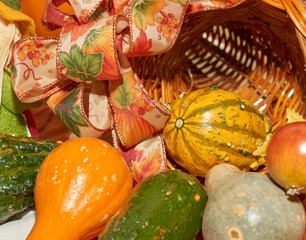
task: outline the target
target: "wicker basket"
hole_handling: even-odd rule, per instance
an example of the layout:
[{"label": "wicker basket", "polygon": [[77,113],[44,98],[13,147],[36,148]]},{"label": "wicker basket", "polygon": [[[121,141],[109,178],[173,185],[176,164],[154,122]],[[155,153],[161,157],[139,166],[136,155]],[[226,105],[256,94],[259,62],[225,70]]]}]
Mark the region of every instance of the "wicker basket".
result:
[{"label": "wicker basket", "polygon": [[[228,9],[206,11],[187,15],[180,34],[171,50],[164,54],[151,57],[141,57],[136,59],[135,67],[144,85],[150,96],[163,103],[172,102],[183,92],[187,92],[214,85],[218,85],[223,89],[232,91],[251,101],[268,119],[273,131],[286,122],[286,109],[291,108],[306,117],[306,36],[305,23],[295,15],[290,18],[287,12],[278,8],[284,8],[280,0],[248,0],[236,7]],[[61,123],[48,108],[44,106],[33,111],[37,122],[40,138],[49,138],[57,140],[66,140],[70,131]],[[286,3],[292,0],[281,0]]]},{"label": "wicker basket", "polygon": [[137,71],[142,80],[145,87],[152,97],[164,103],[174,101],[183,92],[187,92],[214,85],[218,85],[223,89],[232,91],[246,98],[258,107],[268,119],[273,131],[286,121],[286,108],[292,108],[304,116],[306,112],[306,71],[304,71],[305,57],[301,47],[306,38],[298,31],[296,26],[288,16],[286,12],[264,2],[249,0],[237,7],[230,9],[210,11],[187,15],[179,37],[171,50],[163,55],[151,57],[142,57],[137,59]]},{"label": "wicker basket", "polygon": [[[286,11],[279,9],[282,5],[277,1],[267,0],[270,4],[260,0],[248,0],[236,7],[228,9],[214,10],[187,15],[180,34],[171,50],[164,54],[151,57],[141,57],[136,59],[135,67],[144,85],[150,96],[163,103],[172,102],[183,92],[187,92],[214,85],[218,85],[223,89],[232,91],[251,101],[268,119],[273,131],[286,122],[286,108],[292,108],[303,116],[306,116],[306,65],[306,39],[298,29],[298,24],[291,20]],[[33,111],[37,122],[40,138],[66,141],[71,133],[64,124],[60,122],[48,107],[44,106]],[[169,167],[178,167],[174,162],[170,160]],[[106,136],[106,140],[112,143],[111,136]],[[266,167],[259,170],[266,171]]]},{"label": "wicker basket", "polygon": [[[140,57],[135,60],[135,68],[150,96],[163,103],[175,101],[181,93],[188,92],[213,85],[217,85],[224,89],[232,91],[251,101],[266,116],[274,131],[286,122],[286,109],[291,108],[306,117],[306,73],[305,69],[306,57],[306,40],[304,35],[303,28],[297,18],[289,16],[286,10],[278,9],[284,7],[278,0],[248,0],[235,8],[219,10],[214,10],[187,15],[180,34],[171,50],[164,54],[151,57]],[[41,138],[47,138],[57,140],[66,140],[70,132],[55,116],[48,107],[44,106],[33,111],[36,119]],[[173,167],[174,162],[169,162],[169,168]],[[261,172],[267,169],[260,169]]]}]

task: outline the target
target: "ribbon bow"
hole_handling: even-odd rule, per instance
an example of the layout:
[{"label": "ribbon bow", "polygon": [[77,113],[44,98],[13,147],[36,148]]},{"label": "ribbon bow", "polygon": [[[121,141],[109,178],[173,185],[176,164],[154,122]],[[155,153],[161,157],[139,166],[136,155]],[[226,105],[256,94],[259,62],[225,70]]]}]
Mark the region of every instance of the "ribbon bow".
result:
[{"label": "ribbon bow", "polygon": [[[135,182],[140,181],[153,173],[167,168],[165,150],[160,131],[164,126],[170,114],[167,108],[160,103],[149,97],[136,73],[134,72],[129,60],[137,56],[157,55],[168,51],[174,43],[180,31],[185,14],[189,14],[213,9],[235,7],[246,0],[204,0],[189,2],[189,0],[115,0],[111,1],[103,0],[47,0],[46,5],[42,18],[42,23],[46,29],[52,30],[62,28],[60,38],[26,38],[19,41],[13,46],[12,63],[12,85],[17,95],[22,102],[29,103],[46,99],[48,105],[62,122],[76,135],[84,137],[99,137],[112,130],[114,145],[125,159],[132,172]],[[69,3],[74,10],[75,16],[60,11],[58,7],[65,2]]]},{"label": "ribbon bow", "polygon": [[[45,10],[42,17],[42,22],[47,29],[52,30],[62,27],[60,38],[25,38],[16,43],[13,48],[12,67],[12,85],[17,95],[22,102],[33,102],[46,99],[48,105],[62,122],[76,135],[84,137],[100,137],[111,129],[115,146],[121,153],[132,170],[134,180],[138,182],[153,173],[166,168],[166,160],[164,147],[160,132],[169,116],[169,110],[160,103],[149,97],[136,73],[132,69],[129,59],[136,56],[160,54],[167,51],[173,45],[181,27],[187,4],[186,0],[144,0],[124,1],[89,0],[85,1],[71,0],[47,0]],[[70,15],[59,10],[58,6],[68,1],[75,11],[75,15]]]}]

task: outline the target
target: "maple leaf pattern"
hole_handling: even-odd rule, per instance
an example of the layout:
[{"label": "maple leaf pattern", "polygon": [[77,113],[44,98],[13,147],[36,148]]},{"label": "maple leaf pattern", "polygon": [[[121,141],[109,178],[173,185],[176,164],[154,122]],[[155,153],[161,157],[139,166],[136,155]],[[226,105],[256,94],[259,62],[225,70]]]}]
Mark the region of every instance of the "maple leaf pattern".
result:
[{"label": "maple leaf pattern", "polygon": [[160,160],[161,158],[158,151],[152,151],[148,156],[144,158],[139,161],[132,161],[131,163],[131,167],[130,167],[133,178],[136,183],[138,183],[149,176],[153,174],[158,172],[161,168],[162,165]]},{"label": "maple leaf pattern", "polygon": [[96,76],[100,73],[101,69],[102,61],[102,53],[96,54],[84,54],[80,48],[76,45],[73,45],[70,50],[70,53],[62,52],[60,52],[60,63],[67,69],[67,73],[66,74],[73,77],[79,78],[84,81],[89,80],[96,80]]},{"label": "maple leaf pattern", "polygon": [[118,75],[120,75],[119,70],[117,70],[118,67],[115,60],[117,57],[111,49],[113,48],[113,29],[112,25],[108,25],[102,27],[91,29],[87,36],[82,48],[85,54],[99,54],[99,53],[103,54],[103,63],[101,72],[97,78],[101,78],[109,80],[114,80],[119,78]]},{"label": "maple leaf pattern", "polygon": [[78,127],[77,126],[77,125],[84,126],[88,126],[87,122],[83,119],[82,114],[80,110],[80,107],[76,105],[76,101],[78,100],[80,88],[74,88],[71,92],[66,95],[56,106],[55,109],[55,113],[60,120],[74,133],[79,136],[80,132]]},{"label": "maple leaf pattern", "polygon": [[131,171],[133,179],[135,183],[138,183],[149,176],[159,171],[167,169],[164,165],[162,156],[160,156],[160,152],[156,150],[151,151],[147,156],[144,156],[144,150],[140,150],[135,147],[130,148],[128,149],[122,148],[121,144],[118,150],[125,160]]},{"label": "maple leaf pattern", "polygon": [[109,81],[109,89],[112,106],[116,121],[116,127],[119,135],[120,135],[124,145],[130,147],[138,143],[143,140],[150,135],[157,131],[157,128],[154,126],[147,120],[143,117],[149,112],[152,111],[152,106],[150,100],[140,87],[134,87],[138,84],[134,75],[132,71],[123,74],[123,79],[119,81]]},{"label": "maple leaf pattern", "polygon": [[132,45],[131,56],[140,56],[149,55],[153,53],[151,50],[150,52],[150,50],[152,46],[152,39],[147,40],[147,36],[143,30],[141,28],[140,33],[139,37],[136,40],[134,44]]},{"label": "maple leaf pattern", "polygon": [[155,25],[155,17],[154,15],[166,5],[164,1],[162,0],[136,0],[132,8],[132,20],[136,25],[139,29],[143,29],[144,30],[146,29],[148,25]]},{"label": "maple leaf pattern", "polygon": [[95,23],[95,21],[93,21],[85,24],[81,24],[81,25],[75,22],[70,23],[66,24],[63,28],[62,33],[66,33],[71,31],[71,42],[73,42],[78,39],[78,38],[84,34],[89,31],[89,30]]},{"label": "maple leaf pattern", "polygon": [[111,98],[113,105],[117,108],[121,109],[125,108],[130,109],[130,107],[133,102],[133,93],[138,90],[134,87],[136,83],[132,70],[129,73],[125,73],[123,76],[124,79],[116,81],[113,81],[109,82],[109,85],[111,94]]},{"label": "maple leaf pattern", "polygon": [[136,150],[136,148],[134,147],[127,149],[123,148],[125,147],[120,146],[118,150],[120,154],[124,157],[125,160],[127,165],[130,167],[132,166],[132,161],[134,161],[138,163],[143,159],[143,155],[144,151],[142,150]]},{"label": "maple leaf pattern", "polygon": [[[100,5],[96,10],[90,17],[88,21],[89,22],[95,21],[96,20],[101,19],[105,16],[103,15],[106,14],[108,15],[106,10],[104,9],[106,8],[101,6],[103,5]],[[105,4],[104,1],[102,4]]]},{"label": "maple leaf pattern", "polygon": [[120,109],[113,107],[114,114],[116,115],[117,123],[117,129],[118,135],[122,136],[123,144],[128,147],[131,147],[137,144],[143,140],[150,135],[157,131],[157,129],[142,117],[137,115],[131,111],[126,108]]}]

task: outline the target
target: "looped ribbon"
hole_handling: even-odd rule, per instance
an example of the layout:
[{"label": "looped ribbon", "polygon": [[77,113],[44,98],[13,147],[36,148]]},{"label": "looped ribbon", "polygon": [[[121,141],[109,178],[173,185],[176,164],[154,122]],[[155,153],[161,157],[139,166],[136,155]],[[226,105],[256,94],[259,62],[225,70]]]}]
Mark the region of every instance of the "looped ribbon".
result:
[{"label": "looped ribbon", "polygon": [[[82,137],[101,137],[108,132],[112,132],[114,145],[124,158],[131,170],[133,178],[136,183],[156,172],[167,168],[164,144],[160,133],[170,114],[168,109],[160,103],[149,96],[132,66],[134,57],[141,56],[157,55],[166,52],[173,46],[182,26],[184,15],[221,8],[229,8],[240,4],[246,0],[216,0],[193,0],[190,4],[188,0],[47,0],[45,9],[42,15],[42,24],[50,31],[61,28],[60,38],[51,37],[47,38],[36,37],[22,39],[13,46],[12,62],[12,85],[17,96],[23,102],[28,103],[45,100],[50,108],[65,125],[75,134]],[[75,11],[74,15],[63,12],[58,7],[64,3],[69,3]]]},{"label": "looped ribbon", "polygon": [[[85,1],[69,0],[47,0],[45,10],[42,17],[42,22],[46,29],[52,30],[62,28],[59,38],[50,37],[44,38],[39,37],[22,39],[13,46],[12,67],[12,85],[17,95],[22,102],[34,102],[46,99],[47,104],[62,122],[76,135],[84,137],[100,137],[108,131],[112,131],[114,144],[131,168],[135,182],[139,182],[144,178],[156,172],[167,168],[165,151],[160,131],[164,126],[170,114],[168,109],[163,105],[149,96],[137,75],[133,70],[131,63],[134,57],[139,56],[160,54],[169,50],[174,43],[180,31],[188,2],[184,0],[142,0],[124,1],[89,0]],[[74,9],[75,15],[71,15],[63,12],[57,7],[67,1]]]}]

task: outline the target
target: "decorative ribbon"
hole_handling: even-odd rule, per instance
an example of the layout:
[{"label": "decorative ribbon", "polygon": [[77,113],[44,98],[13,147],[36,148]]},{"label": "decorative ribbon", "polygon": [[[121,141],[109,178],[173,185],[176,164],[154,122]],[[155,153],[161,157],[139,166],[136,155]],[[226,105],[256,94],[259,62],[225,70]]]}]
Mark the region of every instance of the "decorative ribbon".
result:
[{"label": "decorative ribbon", "polygon": [[[1,34],[0,43],[1,48],[0,51],[0,106],[2,101],[2,92],[3,78],[4,68],[10,64],[10,57],[13,43],[17,41],[22,37],[27,37],[35,35],[35,29],[33,20],[29,17],[20,13],[17,9],[19,5],[18,2],[13,2],[0,0],[0,36]],[[27,27],[24,29],[20,29],[20,25]]]},{"label": "decorative ribbon", "polygon": [[43,15],[42,21],[45,27],[51,30],[62,27],[60,38],[30,38],[22,39],[14,45],[13,50],[12,70],[13,74],[12,84],[19,99],[24,102],[34,102],[47,98],[47,104],[67,127],[78,136],[100,137],[112,129],[115,145],[122,154],[131,168],[136,182],[155,172],[166,168],[166,160],[164,146],[159,132],[163,127],[169,116],[169,110],[147,94],[137,75],[133,71],[129,61],[130,57],[146,55],[153,55],[165,52],[172,46],[180,30],[185,13],[186,1],[174,0],[166,2],[158,0],[122,2],[116,1],[112,3],[100,0],[81,2],[73,0],[69,1],[75,12],[75,16],[61,12],[57,7],[67,0],[48,0]]},{"label": "decorative ribbon", "polygon": [[[175,42],[181,28],[188,4],[188,0],[115,0],[111,1],[101,0],[47,0],[45,10],[42,17],[42,22],[46,29],[52,30],[62,28],[60,38],[30,38],[22,39],[13,46],[12,69],[12,85],[17,95],[22,102],[33,102],[46,99],[48,105],[62,122],[73,132],[79,136],[100,137],[108,131],[112,131],[115,146],[123,156],[130,167],[135,181],[138,182],[153,173],[166,168],[166,159],[164,147],[160,132],[169,116],[168,109],[148,95],[131,65],[129,59],[138,56],[161,54],[169,50]],[[233,1],[227,4],[222,1],[215,1],[218,6],[209,1],[189,5],[189,13],[203,10],[233,6],[242,1]],[[59,11],[58,6],[67,1],[75,11],[75,16]]]}]

